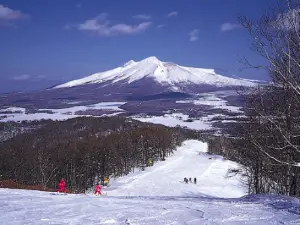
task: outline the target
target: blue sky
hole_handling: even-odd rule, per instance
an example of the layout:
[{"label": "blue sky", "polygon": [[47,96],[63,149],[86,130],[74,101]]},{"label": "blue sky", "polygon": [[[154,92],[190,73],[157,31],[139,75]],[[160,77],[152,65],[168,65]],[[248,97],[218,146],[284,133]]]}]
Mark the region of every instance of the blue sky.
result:
[{"label": "blue sky", "polygon": [[163,61],[171,61],[180,65],[207,68],[215,68],[220,74],[259,79],[267,79],[264,71],[247,70],[240,73],[239,69],[244,66],[238,61],[242,55],[255,62],[263,62],[260,58],[250,50],[249,35],[236,23],[238,15],[245,15],[255,19],[270,6],[274,4],[274,0],[163,0],[127,0],[80,0],[76,1],[70,0],[0,0],[0,92],[36,89],[85,76],[119,66],[132,59],[137,61],[150,56],[156,56]]}]

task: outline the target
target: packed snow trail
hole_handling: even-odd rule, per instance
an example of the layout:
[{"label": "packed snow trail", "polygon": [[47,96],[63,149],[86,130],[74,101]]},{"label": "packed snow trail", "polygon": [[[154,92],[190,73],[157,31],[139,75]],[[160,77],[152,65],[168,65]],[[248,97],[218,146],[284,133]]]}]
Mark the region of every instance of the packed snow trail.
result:
[{"label": "packed snow trail", "polygon": [[[241,185],[239,176],[227,177],[228,168],[241,168],[238,164],[224,159],[218,156],[207,155],[207,144],[190,139],[175,151],[173,156],[168,157],[166,161],[155,163],[153,167],[149,167],[144,171],[139,171],[117,179],[113,181],[111,186],[103,189],[109,196],[94,196],[90,194],[76,194],[61,195],[54,193],[24,190],[0,189],[0,225],[35,224],[109,224],[136,225],[179,225],[183,224],[198,225],[216,225],[220,224],[231,225],[245,224],[249,225],[260,224],[268,225],[285,224],[300,224],[300,201],[294,198],[275,196],[250,196],[239,198],[231,198],[245,195],[245,188]],[[184,177],[197,178],[197,184],[183,182]]]},{"label": "packed snow trail", "polygon": [[203,197],[135,197],[131,196],[127,197],[107,197],[79,195],[65,195],[59,196],[52,193],[36,191],[0,189],[0,225],[47,224],[62,224],[83,225],[93,224],[144,225],[181,225],[185,224],[194,225],[241,225],[245,224],[250,225],[275,225],[279,224],[292,225],[300,224],[300,203],[298,199],[270,196],[261,196],[260,198],[238,199],[226,199]]},{"label": "packed snow trail", "polygon": [[[218,197],[240,197],[246,194],[247,188],[241,184],[241,177],[238,175],[228,178],[228,169],[239,169],[240,165],[234,162],[227,160],[225,160],[221,157],[207,154],[207,144],[196,140],[188,140],[183,143],[182,146],[178,147],[173,156],[167,157],[165,161],[155,163],[153,167],[148,167],[143,171],[136,172],[120,178],[113,182],[110,188],[105,189],[108,193],[109,196],[188,196],[197,194],[198,196],[200,194]],[[190,178],[191,176],[193,182],[195,176],[197,180],[197,184],[189,183],[187,184],[183,182],[184,177]]]}]

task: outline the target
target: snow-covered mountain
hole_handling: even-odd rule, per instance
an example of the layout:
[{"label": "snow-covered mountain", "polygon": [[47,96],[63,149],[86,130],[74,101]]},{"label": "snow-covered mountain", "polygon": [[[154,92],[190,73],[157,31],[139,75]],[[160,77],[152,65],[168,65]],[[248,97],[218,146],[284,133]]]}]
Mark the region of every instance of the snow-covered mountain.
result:
[{"label": "snow-covered mountain", "polygon": [[129,85],[137,82],[141,83],[144,79],[149,84],[149,80],[153,81],[157,84],[168,88],[168,90],[177,91],[181,91],[189,86],[206,85],[218,87],[237,86],[244,86],[248,87],[255,86],[257,82],[250,80],[226,77],[218,74],[212,69],[205,69],[181,66],[170,62],[163,62],[153,56],[137,62],[132,60],[126,63],[122,66],[108,71],[98,73],[76,80],[71,81],[54,87],[55,88],[65,88],[90,84],[114,85],[115,84]]}]

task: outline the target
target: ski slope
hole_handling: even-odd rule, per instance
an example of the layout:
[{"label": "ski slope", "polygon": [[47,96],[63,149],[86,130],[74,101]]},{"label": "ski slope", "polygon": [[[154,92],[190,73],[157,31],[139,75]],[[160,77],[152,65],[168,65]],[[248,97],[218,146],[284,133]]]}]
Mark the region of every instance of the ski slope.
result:
[{"label": "ski slope", "polygon": [[[144,171],[137,171],[126,176],[113,181],[110,187],[106,188],[107,196],[94,196],[90,194],[74,194],[62,195],[54,193],[24,190],[0,189],[0,224],[94,224],[151,225],[179,225],[183,224],[198,225],[216,225],[221,224],[232,225],[245,224],[249,225],[260,224],[266,225],[283,224],[300,224],[300,201],[295,198],[271,195],[256,195],[237,198],[245,194],[245,188],[239,182],[240,176],[227,177],[227,168],[240,168],[238,164],[227,160],[223,160],[222,157],[207,155],[207,144],[198,141],[188,140],[179,147],[173,156],[168,157],[166,161],[157,163]],[[190,183],[186,184],[181,182],[185,176],[197,177],[197,184]]]},{"label": "ski slope", "polygon": [[[107,188],[108,195],[112,196],[191,196],[198,195],[200,193],[206,196],[223,197],[240,197],[247,194],[247,188],[241,184],[241,178],[238,174],[230,178],[228,176],[228,169],[239,169],[240,165],[232,161],[226,160],[219,156],[207,155],[207,144],[196,140],[190,140],[185,142],[176,150],[174,155],[167,158],[166,161],[156,163],[153,167],[149,167],[144,171],[136,172],[113,181],[111,187]],[[197,184],[189,183],[187,184],[183,182],[184,177],[191,178],[197,177]]]}]

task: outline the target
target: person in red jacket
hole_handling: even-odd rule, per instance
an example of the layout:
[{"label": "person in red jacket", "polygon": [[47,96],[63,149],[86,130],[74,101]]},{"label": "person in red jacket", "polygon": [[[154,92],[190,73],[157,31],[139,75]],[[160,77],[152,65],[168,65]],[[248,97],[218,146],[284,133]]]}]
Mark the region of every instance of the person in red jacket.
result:
[{"label": "person in red jacket", "polygon": [[102,195],[101,191],[101,187],[98,182],[96,186],[95,185],[95,190],[94,194],[97,195]]},{"label": "person in red jacket", "polygon": [[58,192],[62,192],[66,193],[66,189],[65,188],[66,184],[65,183],[64,178],[62,178],[59,183],[58,186]]}]

